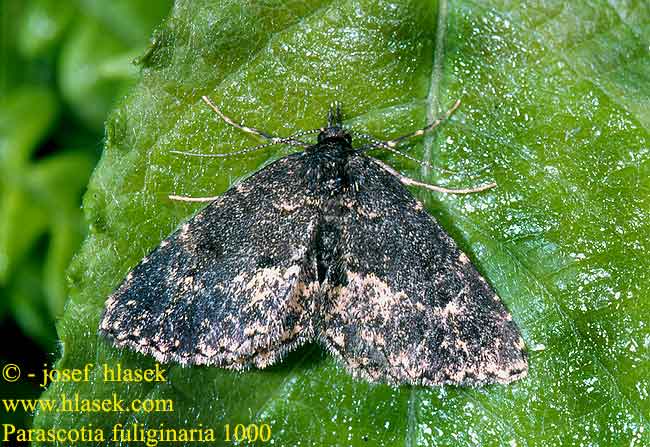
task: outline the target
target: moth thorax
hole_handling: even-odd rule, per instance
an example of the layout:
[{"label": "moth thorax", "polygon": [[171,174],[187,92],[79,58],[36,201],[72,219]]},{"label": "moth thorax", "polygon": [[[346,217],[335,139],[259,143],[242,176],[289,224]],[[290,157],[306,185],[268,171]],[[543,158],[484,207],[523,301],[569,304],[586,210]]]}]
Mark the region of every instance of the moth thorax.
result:
[{"label": "moth thorax", "polygon": [[314,193],[323,197],[334,195],[340,193],[348,184],[346,172],[347,158],[342,151],[341,153],[332,148],[332,151],[320,151],[312,155],[306,165],[306,169],[303,174],[308,181],[309,189]]}]

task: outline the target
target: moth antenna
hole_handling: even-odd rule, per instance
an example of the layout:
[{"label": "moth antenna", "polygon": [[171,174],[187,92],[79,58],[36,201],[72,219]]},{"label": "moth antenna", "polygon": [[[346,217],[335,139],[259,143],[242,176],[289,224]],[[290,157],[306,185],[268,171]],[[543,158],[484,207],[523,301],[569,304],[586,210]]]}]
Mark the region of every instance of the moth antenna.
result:
[{"label": "moth antenna", "polygon": [[403,185],[420,187],[438,192],[452,194],[469,194],[483,191],[497,187],[497,184],[493,182],[473,188],[451,189],[431,184],[420,182],[409,177],[405,176],[390,166],[377,159],[371,158],[374,162],[391,174],[397,177]]},{"label": "moth antenna", "polygon": [[[382,147],[392,152],[416,163],[423,167],[425,167],[434,170],[440,170],[429,163],[425,161],[420,160],[406,153],[394,148],[386,146],[387,147]],[[378,146],[382,146],[384,142],[379,140],[372,136],[367,134],[358,132],[353,130],[348,131],[354,135],[363,138],[367,139],[373,142],[378,144]],[[362,152],[374,148],[364,146],[360,148],[357,151]]]},{"label": "moth antenna", "polygon": [[[226,158],[231,156],[244,154],[283,143],[284,142],[270,142],[244,149],[226,153],[218,153],[214,154],[200,153],[174,150],[168,151],[171,153],[196,157],[217,158]],[[290,141],[288,140],[294,141],[298,137],[320,132],[324,129],[320,128],[319,129],[315,129],[299,132],[288,137],[284,140]],[[303,144],[309,146],[308,142]]]},{"label": "moth antenna", "polygon": [[325,129],[321,128],[317,128],[317,129],[306,130],[293,134],[289,137],[287,138],[295,138],[300,137],[306,135],[318,133],[322,132]]},{"label": "moth antenna", "polygon": [[379,147],[394,148],[401,142],[410,138],[423,135],[426,133],[431,131],[447,119],[460,107],[461,102],[459,98],[450,109],[441,117],[424,127],[415,131],[388,141],[381,141],[374,139],[374,143],[365,147],[359,148],[363,150],[368,150]]},{"label": "moth antenna", "polygon": [[273,144],[288,144],[301,147],[309,147],[308,144],[298,140],[295,140],[290,137],[280,137],[269,134],[256,128],[245,126],[236,122],[222,112],[220,108],[211,101],[205,94],[202,99],[205,103],[223,119],[226,123],[243,131],[252,134],[270,141]]}]

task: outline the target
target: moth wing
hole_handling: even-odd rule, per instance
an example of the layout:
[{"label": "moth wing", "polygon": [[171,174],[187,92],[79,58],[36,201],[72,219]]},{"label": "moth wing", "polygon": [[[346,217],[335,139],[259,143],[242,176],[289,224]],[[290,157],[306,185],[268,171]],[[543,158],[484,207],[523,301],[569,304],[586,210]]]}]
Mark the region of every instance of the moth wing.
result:
[{"label": "moth wing", "polygon": [[359,180],[358,191],[352,188],[343,202],[347,207],[338,248],[343,263],[329,273],[324,287],[327,291],[321,335],[329,349],[335,353],[352,373],[372,381],[429,385],[452,384],[476,385],[494,382],[507,383],[527,375],[527,362],[524,344],[516,325],[499,298],[452,239],[400,183],[398,179],[365,156],[352,158],[348,166],[350,178]]},{"label": "moth wing", "polygon": [[261,367],[269,365],[286,352],[312,337],[311,318],[313,307],[309,303],[313,280],[309,266],[310,246],[318,215],[306,187],[302,154],[294,154],[274,162],[229,190],[183,225],[129,273],[124,281],[107,300],[100,324],[100,332],[120,347],[125,346],[142,353],[152,355],[161,362],[174,361],[184,364],[206,364],[238,369],[254,365]]}]

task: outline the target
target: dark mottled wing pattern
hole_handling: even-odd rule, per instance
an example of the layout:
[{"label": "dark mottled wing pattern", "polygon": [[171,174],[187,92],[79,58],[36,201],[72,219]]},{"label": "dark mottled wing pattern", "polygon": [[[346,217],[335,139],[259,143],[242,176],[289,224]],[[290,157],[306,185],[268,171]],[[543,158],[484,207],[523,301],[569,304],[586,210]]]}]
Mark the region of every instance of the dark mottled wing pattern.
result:
[{"label": "dark mottled wing pattern", "polygon": [[353,374],[374,381],[431,385],[450,383],[475,385],[492,382],[507,383],[527,375],[527,364],[524,343],[510,315],[499,298],[449,236],[400,183],[398,179],[364,156],[350,158],[347,175],[358,183],[340,198],[344,211],[330,211],[343,216],[338,247],[341,257],[341,265],[330,272],[324,287],[326,294],[320,333],[326,344],[344,363]]},{"label": "dark mottled wing pattern", "polygon": [[307,299],[317,285],[311,273],[310,247],[317,222],[317,201],[312,200],[304,171],[304,152],[276,161],[229,190],[183,225],[129,273],[125,280],[107,300],[99,330],[115,343],[155,357],[163,363],[171,360],[184,364],[206,364],[238,369],[254,365],[261,367],[271,364],[280,356],[313,336],[312,316],[315,309],[302,305],[314,301]]}]

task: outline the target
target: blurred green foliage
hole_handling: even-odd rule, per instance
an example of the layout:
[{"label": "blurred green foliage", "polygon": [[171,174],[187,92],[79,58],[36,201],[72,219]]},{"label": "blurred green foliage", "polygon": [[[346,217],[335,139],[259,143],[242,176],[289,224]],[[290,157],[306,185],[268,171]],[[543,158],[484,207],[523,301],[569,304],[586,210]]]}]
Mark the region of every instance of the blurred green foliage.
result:
[{"label": "blurred green foliage", "polygon": [[[137,80],[139,70],[132,60],[145,51],[152,32],[171,7],[171,1],[123,0],[109,2],[98,0],[0,0],[0,325],[21,328],[22,336],[33,340],[50,356],[57,351],[56,320],[62,315],[68,287],[65,271],[86,232],[81,210],[81,197],[101,150],[104,120],[109,111]],[[15,398],[30,394],[29,386],[1,383],[1,394]],[[19,364],[30,359],[3,358],[0,353],[0,362],[12,361]],[[3,419],[23,417],[0,414]],[[38,352],[27,351],[24,356],[35,356]],[[32,396],[40,391],[36,388],[31,388]]]}]

